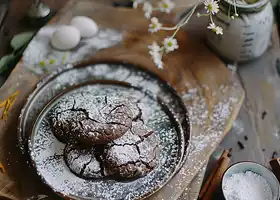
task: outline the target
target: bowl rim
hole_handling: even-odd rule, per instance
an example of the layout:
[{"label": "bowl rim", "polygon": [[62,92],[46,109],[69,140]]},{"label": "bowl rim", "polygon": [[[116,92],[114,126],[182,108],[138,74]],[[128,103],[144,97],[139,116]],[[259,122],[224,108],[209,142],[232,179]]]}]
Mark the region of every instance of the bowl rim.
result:
[{"label": "bowl rim", "polygon": [[280,184],[277,178],[273,172],[268,168],[262,164],[258,163],[254,161],[240,161],[238,162],[237,162],[229,166],[223,174],[222,177],[220,184],[221,189],[222,193],[222,194],[225,199],[226,200],[226,198],[224,194],[224,191],[222,186],[223,186],[224,179],[227,172],[233,168],[233,167],[237,165],[242,164],[248,163],[256,165],[259,167],[263,168],[265,170],[269,171],[273,178],[274,179],[275,179],[279,186],[277,191],[278,191],[276,200],[280,199],[279,198],[280,190]]}]

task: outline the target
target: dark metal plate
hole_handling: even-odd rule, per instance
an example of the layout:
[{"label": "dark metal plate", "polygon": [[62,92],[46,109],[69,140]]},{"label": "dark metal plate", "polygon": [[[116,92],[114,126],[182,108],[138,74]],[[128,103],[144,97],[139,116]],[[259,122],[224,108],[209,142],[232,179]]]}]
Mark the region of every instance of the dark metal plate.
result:
[{"label": "dark metal plate", "polygon": [[[54,74],[48,77],[40,84],[30,97],[22,111],[19,127],[19,140],[23,151],[26,152],[27,141],[30,137],[29,148],[32,162],[35,166],[38,173],[46,184],[50,186],[53,190],[61,195],[77,199],[138,199],[146,197],[154,193],[167,183],[179,169],[186,158],[188,141],[190,136],[190,128],[186,109],[180,98],[172,88],[164,81],[152,73],[148,71],[130,64],[100,62],[95,64],[85,65],[81,65],[78,67],[65,69]],[[149,126],[154,129],[160,140],[161,151],[157,168],[146,176],[136,180],[124,182],[120,182],[113,180],[84,180],[72,174],[65,164],[61,155],[64,147],[53,135],[47,122],[45,116],[50,108],[63,96],[79,91],[89,91],[97,95],[132,96],[139,99],[141,103],[145,108],[143,112]]]}]

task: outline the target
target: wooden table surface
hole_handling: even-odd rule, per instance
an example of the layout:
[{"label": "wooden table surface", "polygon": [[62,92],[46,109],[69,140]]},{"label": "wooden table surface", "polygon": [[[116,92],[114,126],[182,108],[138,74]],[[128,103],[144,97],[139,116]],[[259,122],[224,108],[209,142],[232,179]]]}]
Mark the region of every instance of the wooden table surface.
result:
[{"label": "wooden table surface", "polygon": [[[213,158],[216,158],[218,153],[225,148],[233,148],[232,163],[248,160],[254,161],[262,164],[268,166],[268,161],[273,157],[280,155],[280,114],[280,80],[276,67],[278,64],[280,69],[280,58],[278,34],[275,28],[273,35],[272,44],[268,51],[261,58],[247,64],[238,65],[238,73],[241,81],[246,92],[246,99],[237,119],[233,124],[233,127],[219,147],[217,152],[213,154]],[[7,19],[3,27],[0,32],[0,57],[9,52],[9,43],[12,37],[17,33],[32,29],[32,28],[21,21],[26,12],[32,0],[11,0],[11,5]],[[44,2],[54,9],[58,11],[68,0],[45,0]],[[99,0],[103,2],[110,2],[113,0]]]},{"label": "wooden table surface", "polygon": [[245,161],[247,160],[257,162],[269,167],[269,161],[274,157],[280,157],[280,117],[280,84],[279,73],[280,65],[279,36],[276,25],[275,25],[272,37],[272,42],[266,53],[260,58],[250,63],[238,65],[238,74],[241,82],[246,93],[246,97],[242,108],[237,119],[234,123],[231,131],[220,145],[220,148],[232,148],[233,150],[232,162]]}]

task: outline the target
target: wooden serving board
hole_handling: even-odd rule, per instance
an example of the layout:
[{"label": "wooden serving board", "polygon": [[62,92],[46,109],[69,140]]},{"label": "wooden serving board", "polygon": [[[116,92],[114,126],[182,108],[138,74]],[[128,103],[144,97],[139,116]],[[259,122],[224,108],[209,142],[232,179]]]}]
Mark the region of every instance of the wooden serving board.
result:
[{"label": "wooden serving board", "polygon": [[[170,53],[164,60],[165,65],[164,70],[157,69],[149,58],[147,46],[154,40],[160,41],[170,33],[161,31],[155,38],[146,31],[149,21],[144,18],[142,11],[122,8],[116,8],[90,0],[70,1],[56,16],[51,23],[68,24],[72,17],[78,15],[84,15],[93,18],[100,27],[113,28],[122,31],[124,38],[121,43],[109,49],[105,49],[97,53],[91,60],[106,59],[112,59],[131,62],[148,68],[169,82],[182,97],[190,113],[192,125],[189,153],[189,158],[178,174],[161,190],[148,199],[155,200],[174,200],[179,198],[184,199],[196,198],[201,183],[190,185],[192,181],[205,164],[211,154],[231,127],[231,123],[236,117],[244,98],[244,92],[235,74],[225,67],[221,60],[205,46],[203,41],[183,31],[178,32],[177,38],[180,46],[178,51]],[[12,196],[16,199],[25,199],[34,195],[47,194],[51,199],[55,199],[49,189],[43,185],[34,172],[25,163],[25,158],[21,155],[17,145],[16,127],[21,108],[29,95],[43,76],[33,74],[21,61],[13,71],[6,83],[0,90],[0,101],[5,99],[16,90],[21,91],[6,121],[0,121],[0,161],[6,169],[5,180],[9,180],[6,185],[10,184],[9,192],[4,190],[5,186],[0,189],[4,194]],[[163,19],[167,22],[174,19],[176,15],[172,14]],[[191,188],[196,188],[195,192]]]}]

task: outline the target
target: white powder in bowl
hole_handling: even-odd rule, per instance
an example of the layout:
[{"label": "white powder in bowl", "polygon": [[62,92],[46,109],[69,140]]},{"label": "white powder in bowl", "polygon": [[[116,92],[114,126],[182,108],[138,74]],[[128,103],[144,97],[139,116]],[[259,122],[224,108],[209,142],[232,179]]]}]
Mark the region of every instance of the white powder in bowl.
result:
[{"label": "white powder in bowl", "polygon": [[223,191],[224,195],[226,198],[226,200],[273,200],[273,194],[270,186],[264,177],[250,171],[246,171],[245,173],[240,173],[234,174],[231,176],[225,178],[224,180],[223,187]]}]

